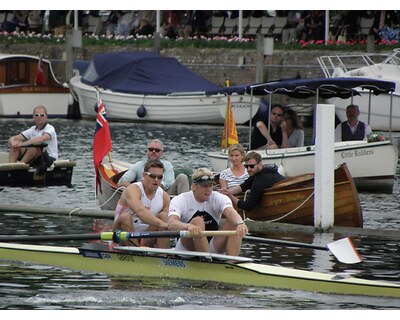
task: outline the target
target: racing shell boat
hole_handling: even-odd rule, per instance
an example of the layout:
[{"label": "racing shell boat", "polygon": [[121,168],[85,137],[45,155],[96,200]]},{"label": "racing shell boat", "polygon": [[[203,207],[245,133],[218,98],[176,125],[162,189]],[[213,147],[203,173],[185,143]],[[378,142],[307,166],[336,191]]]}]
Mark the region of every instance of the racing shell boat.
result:
[{"label": "racing shell boat", "polygon": [[1,242],[0,247],[0,260],[22,261],[32,263],[65,267],[77,270],[99,272],[114,275],[133,277],[146,277],[166,279],[178,279],[192,281],[203,281],[245,286],[250,287],[260,287],[289,290],[302,290],[306,291],[338,294],[389,297],[400,297],[400,285],[382,281],[366,280],[352,277],[346,278],[339,275],[300,270],[280,266],[255,263],[251,258],[239,257],[205,253],[176,251],[172,249],[155,249],[143,247],[116,247],[111,250],[105,245],[98,243],[92,243],[81,248],[9,243]]}]

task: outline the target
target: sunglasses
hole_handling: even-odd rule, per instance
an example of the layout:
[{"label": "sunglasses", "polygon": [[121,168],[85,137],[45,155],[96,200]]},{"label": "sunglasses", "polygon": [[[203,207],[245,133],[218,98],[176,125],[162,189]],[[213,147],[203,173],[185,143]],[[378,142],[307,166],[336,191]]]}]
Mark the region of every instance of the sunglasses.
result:
[{"label": "sunglasses", "polygon": [[148,172],[145,172],[146,174],[147,175],[152,179],[154,180],[157,179],[161,181],[163,179],[163,175],[159,175]]},{"label": "sunglasses", "polygon": [[204,182],[211,181],[209,182],[214,182],[214,176],[202,176],[193,180],[194,183]]},{"label": "sunglasses", "polygon": [[244,164],[244,166],[246,169],[251,168],[253,169],[257,164]]},{"label": "sunglasses", "polygon": [[37,113],[33,115],[36,117],[44,117],[47,115],[45,114],[39,114]]},{"label": "sunglasses", "polygon": [[158,148],[154,148],[150,147],[149,146],[148,151],[153,152],[157,152],[157,153],[162,151],[162,150]]},{"label": "sunglasses", "polygon": [[275,115],[279,117],[282,117],[284,115],[282,113],[272,112],[272,115]]}]

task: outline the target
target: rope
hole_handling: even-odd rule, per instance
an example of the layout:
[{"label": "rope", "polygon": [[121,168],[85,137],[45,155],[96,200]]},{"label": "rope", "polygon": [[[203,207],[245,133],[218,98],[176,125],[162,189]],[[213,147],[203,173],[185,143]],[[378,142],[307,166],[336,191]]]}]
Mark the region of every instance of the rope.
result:
[{"label": "rope", "polygon": [[[269,220],[265,220],[264,222],[268,222],[269,223],[278,221],[283,219],[287,217],[296,211],[300,208],[314,195],[315,191],[315,189],[306,199],[295,208],[282,216],[278,218]],[[246,217],[246,214],[244,209],[243,211],[243,217],[244,221],[253,221],[253,220]],[[250,191],[250,190],[245,191],[244,200],[246,200],[247,196]]]},{"label": "rope", "polygon": [[103,204],[98,207],[101,208],[111,200],[118,191],[127,188],[123,186],[122,186],[118,188],[114,191],[114,192]]},{"label": "rope", "polygon": [[71,219],[72,213],[74,213],[76,211],[81,210],[81,208],[77,207],[79,208],[76,208],[72,210],[68,213],[68,215]]}]

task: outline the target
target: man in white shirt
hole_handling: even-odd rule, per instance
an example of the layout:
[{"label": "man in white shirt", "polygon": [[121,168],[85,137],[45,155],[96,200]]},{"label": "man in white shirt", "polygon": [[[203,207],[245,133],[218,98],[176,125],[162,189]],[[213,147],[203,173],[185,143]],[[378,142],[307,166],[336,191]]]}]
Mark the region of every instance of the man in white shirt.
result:
[{"label": "man in white shirt", "polygon": [[[57,135],[54,127],[47,122],[48,117],[47,114],[47,109],[43,106],[36,106],[33,111],[33,118],[35,122],[35,125],[26,130],[21,133],[11,137],[8,141],[10,146],[9,157],[9,162],[12,163],[18,161],[18,160],[27,164],[33,165],[38,164],[43,160],[48,168],[54,161],[58,159],[58,146]],[[33,146],[41,144],[47,144],[47,148]]]},{"label": "man in white shirt", "polygon": [[[236,256],[239,254],[242,239],[248,230],[241,217],[233,207],[232,202],[228,197],[216,191],[213,191],[214,177],[211,171],[206,168],[199,168],[194,173],[192,177],[192,190],[181,194],[173,198],[170,203],[168,219],[168,229],[174,231],[188,230],[194,237],[190,238],[180,238],[176,245],[176,250],[183,251],[188,250],[192,251],[207,252],[231,255]],[[210,239],[201,235],[203,230],[236,230],[238,235],[232,236],[215,236]],[[226,220],[222,225],[221,220],[223,215]]]}]

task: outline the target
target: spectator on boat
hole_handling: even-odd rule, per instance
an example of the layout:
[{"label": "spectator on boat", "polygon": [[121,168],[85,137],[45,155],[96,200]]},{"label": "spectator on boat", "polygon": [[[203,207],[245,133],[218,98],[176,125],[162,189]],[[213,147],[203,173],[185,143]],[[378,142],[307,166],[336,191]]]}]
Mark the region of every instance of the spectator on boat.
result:
[{"label": "spectator on boat", "polygon": [[161,158],[163,154],[164,145],[162,141],[158,139],[150,140],[147,146],[147,158],[137,162],[122,176],[118,182],[119,186],[123,186],[128,187],[131,183],[140,181],[143,179],[144,167],[146,163],[149,159],[155,159],[159,160],[163,163],[165,172],[161,183],[161,187],[170,195],[175,195],[179,194],[183,192],[189,191],[189,180],[187,176],[183,173],[178,174],[176,178],[175,177],[173,166],[170,162]]},{"label": "spectator on boat", "polygon": [[[242,210],[250,211],[256,207],[261,200],[264,189],[272,187],[276,183],[284,179],[284,177],[278,173],[278,168],[274,165],[263,165],[261,155],[254,151],[250,151],[244,158],[245,163],[244,165],[249,173],[250,177],[240,185],[227,189],[221,189],[220,192],[228,196],[232,201],[232,203]],[[242,192],[245,192],[250,189],[250,193],[245,200],[237,198],[236,195]]]},{"label": "spectator on boat", "polygon": [[[47,123],[48,117],[46,108],[40,105],[34,108],[33,113],[33,118],[35,122],[35,125],[17,135],[10,137],[8,141],[10,146],[9,157],[9,162],[12,163],[18,161],[35,166],[44,164],[47,168],[56,160],[58,159],[58,148],[57,135],[55,129],[51,124]],[[32,145],[38,145],[46,143],[47,147],[35,147]]]},{"label": "spectator on boat", "polygon": [[282,131],[280,126],[283,118],[284,108],[280,104],[276,104],[272,106],[270,117],[270,132],[268,129],[268,125],[262,120],[256,122],[256,125],[252,132],[252,136],[250,149],[275,149],[279,148],[282,144]]},{"label": "spectator on boat", "polygon": [[304,147],[304,132],[302,123],[297,113],[289,108],[284,111],[283,120],[281,124],[282,136],[282,148],[300,147]]},{"label": "spectator on boat", "polygon": [[343,141],[362,140],[366,141],[368,136],[372,131],[370,126],[364,122],[357,120],[360,114],[359,107],[356,105],[350,104],[352,105],[347,106],[346,111],[347,121],[342,122],[336,127],[335,132],[335,141],[338,142]]},{"label": "spectator on boat", "polygon": [[[123,191],[115,210],[114,217],[113,231],[119,230],[129,232],[159,231],[163,231],[167,230],[168,224],[168,212],[170,201],[169,195],[160,187],[164,174],[164,166],[160,160],[150,160],[145,163],[143,179],[139,182],[133,183]],[[125,245],[145,246],[163,248],[169,248],[169,238],[165,238],[147,239],[132,239],[124,242]]]},{"label": "spectator on boat", "polygon": [[243,159],[245,155],[245,150],[241,144],[232,144],[228,149],[228,154],[230,163],[231,162],[232,166],[226,169],[221,172],[219,177],[219,181],[221,188],[229,188],[234,186],[239,185],[246,180],[249,176],[246,169],[243,164]]},{"label": "spectator on boat", "polygon": [[[187,230],[195,237],[189,238],[182,238],[178,240],[175,248],[182,251],[186,250],[224,254],[236,256],[239,254],[241,242],[243,237],[248,231],[247,227],[238,213],[233,207],[232,203],[228,197],[216,191],[213,191],[214,180],[214,176],[212,172],[206,168],[199,168],[192,174],[192,190],[174,197],[171,201],[169,210],[168,221],[168,228],[173,231]],[[238,235],[232,236],[215,236],[210,239],[206,237],[201,236],[202,231],[207,230],[219,230],[236,230]],[[226,220],[221,224],[222,215]]]}]

